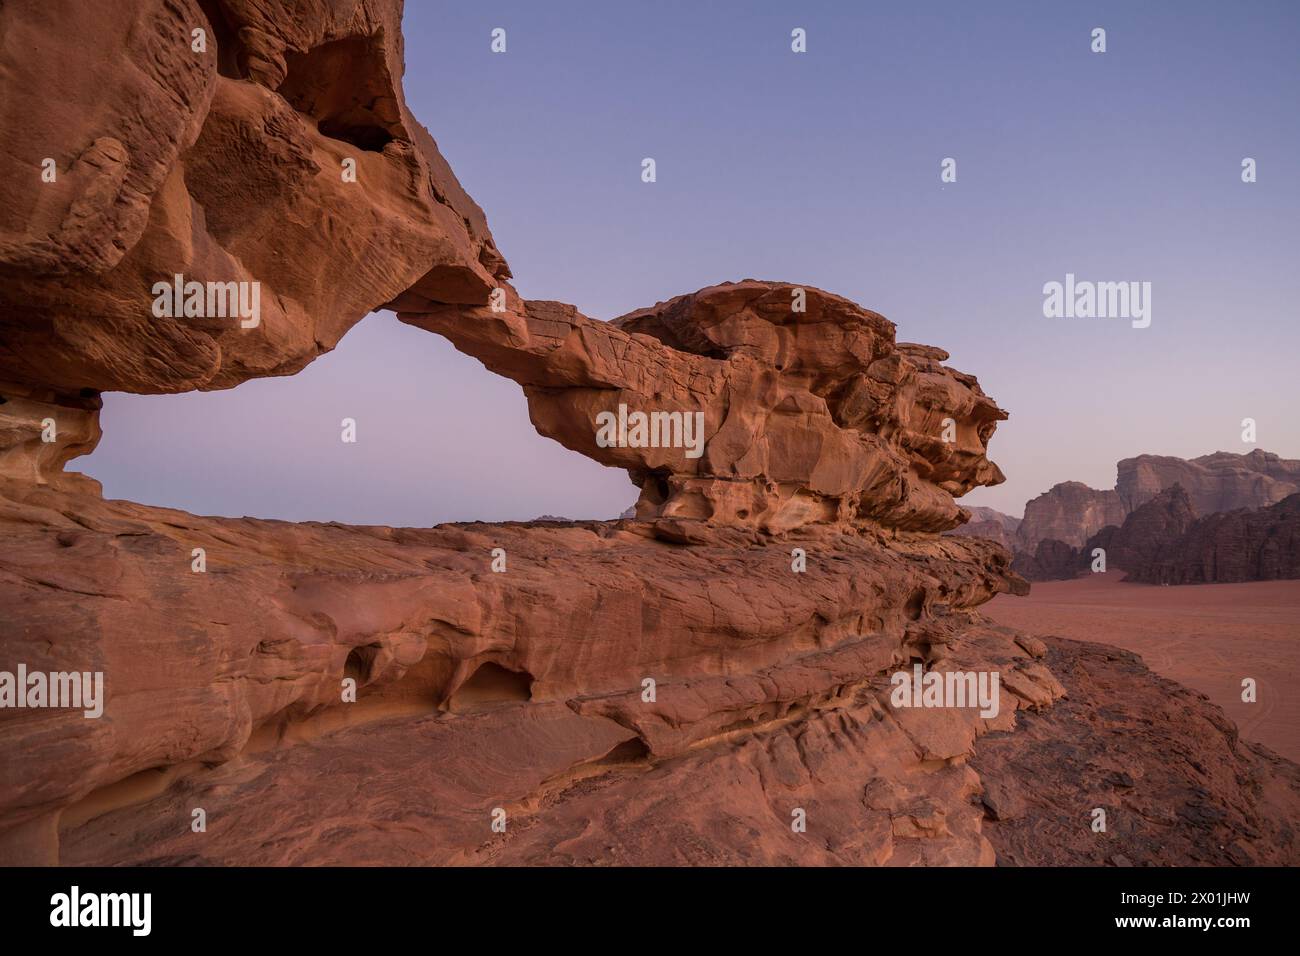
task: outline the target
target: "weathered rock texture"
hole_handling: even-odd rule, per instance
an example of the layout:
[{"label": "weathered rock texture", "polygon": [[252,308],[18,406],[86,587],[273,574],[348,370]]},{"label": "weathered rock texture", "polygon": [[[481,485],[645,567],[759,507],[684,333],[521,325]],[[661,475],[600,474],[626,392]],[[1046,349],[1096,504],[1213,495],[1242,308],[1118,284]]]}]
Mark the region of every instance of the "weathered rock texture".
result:
[{"label": "weathered rock texture", "polygon": [[[134,797],[153,780],[210,767],[246,774],[255,753],[348,724],[405,717],[383,733],[409,738],[386,774],[408,780],[417,753],[443,782],[424,797],[377,814],[429,815],[424,836],[394,834],[407,851],[386,861],[449,859],[491,840],[487,810],[524,805],[554,780],[600,772],[612,751],[676,781],[697,773],[700,788],[775,748],[777,764],[733,785],[738,807],[766,805],[768,786],[801,800],[857,803],[861,788],[877,780],[872,829],[840,858],[860,862],[989,862],[971,801],[980,784],[963,766],[980,732],[1013,726],[1018,706],[1046,706],[1061,690],[1013,634],[989,631],[970,611],[1010,585],[1003,552],[987,542],[925,534],[847,534],[814,528],[778,543],[745,530],[725,530],[716,544],[685,547],[657,541],[646,522],[442,527],[422,530],[213,519],[7,482],[0,505],[4,549],[0,594],[11,615],[4,653],[36,670],[97,669],[107,673],[108,705],[100,721],[57,710],[3,712],[3,815],[13,842],[53,860],[58,826],[77,841],[80,821]],[[914,660],[939,668],[996,668],[1003,673],[1002,713],[988,722],[969,711],[891,711],[886,674]],[[287,819],[268,818],[256,799],[239,811],[262,821],[248,837],[286,850],[277,860],[345,859],[352,847],[302,844]],[[796,803],[768,807],[768,835],[718,831],[714,852],[722,855],[791,853],[790,814]],[[810,732],[829,762],[814,780],[761,783],[766,773],[784,779],[801,764],[795,742]],[[103,860],[130,858],[139,833],[97,831],[84,850]],[[907,807],[928,799],[937,811],[918,829],[905,824]],[[212,859],[251,859],[222,839],[200,854]],[[340,730],[375,761],[385,752],[364,742],[378,730]],[[567,825],[543,815],[534,838],[559,840]],[[644,783],[640,800],[664,801],[675,785]],[[351,675],[361,685],[357,704],[341,703],[341,682]],[[791,572],[790,548],[808,552],[808,572]],[[509,554],[505,574],[488,570],[495,546]],[[307,803],[300,818],[324,826],[330,815]],[[194,547],[206,548],[207,573],[190,570]],[[306,761],[328,760],[320,744],[304,743]],[[644,679],[657,681],[655,702],[642,701]],[[236,807],[202,804],[214,820]],[[798,858],[821,858],[816,840]],[[387,802],[385,784],[365,799]]]},{"label": "weathered rock texture", "polygon": [[[986,448],[1003,411],[935,348],[896,343],[893,323],[833,294],[777,282],[723,283],[604,324],[560,303],[522,301],[482,219],[402,100],[400,4],[387,0],[292,4],[263,0],[132,0],[111,4],[15,0],[0,6],[4,84],[0,197],[0,671],[104,673],[106,702],[99,720],[71,708],[0,709],[0,863],[994,863],[985,817],[1010,818],[1012,796],[1030,766],[1079,830],[1053,837],[1062,861],[1093,858],[1084,838],[1094,794],[1077,782],[1077,765],[1097,758],[1163,761],[1098,719],[1085,736],[1063,721],[1018,744],[1022,722],[1093,679],[1089,663],[1072,686],[1055,676],[1040,640],[986,623],[975,610],[999,591],[1025,592],[997,543],[939,534],[969,518],[953,498],[1002,477]],[[332,346],[367,311],[386,305],[523,385],[538,430],[601,462],[626,468],[641,491],[634,521],[402,529],[206,518],[100,498],[96,485],[62,470],[99,439],[99,391],[163,392],[230,387],[255,376],[292,373]],[[1296,768],[1237,745],[1232,728],[1203,705],[1178,716],[1193,753],[1236,761],[1200,798],[1243,861],[1295,862]],[[1000,674],[1000,709],[893,707],[888,677],[909,666]],[[154,316],[150,290],[177,274],[196,281],[261,282],[261,319]],[[700,450],[598,444],[597,418],[618,409],[703,416]],[[1178,817],[1144,823],[1155,863],[1185,862],[1188,831]],[[1113,679],[1119,700],[1149,696],[1153,678],[1134,666]],[[982,774],[970,762],[989,735],[999,735],[998,761]],[[1054,644],[1067,674],[1092,652]],[[1060,769],[1040,754],[1055,743],[1078,758]],[[76,52],[89,34],[112,71]],[[207,812],[206,833],[191,830],[194,808]],[[41,181],[42,158],[53,157],[56,181]]]},{"label": "weathered rock texture", "polygon": [[[1073,865],[1163,866],[1174,860],[1184,865],[1238,866],[1279,863],[1294,859],[1296,837],[1291,802],[1300,784],[1300,767],[1262,746],[1239,739],[1236,726],[1203,695],[1151,673],[1136,654],[1108,645],[1047,638],[1044,661],[1068,691],[1052,708],[1023,713],[1014,734],[993,733],[982,739],[971,764],[986,782],[983,802],[988,812],[983,831],[995,848],[1000,865]],[[1106,812],[1106,833],[1093,833],[1090,826],[1094,807]],[[1265,831],[1281,843],[1272,845],[1254,838]]]},{"label": "weathered rock texture", "polygon": [[[93,447],[99,428],[86,413],[99,390],[157,393],[228,388],[256,376],[292,374],[335,344],[365,314],[409,289],[451,303],[479,303],[508,273],[478,206],[465,194],[425,129],[409,113],[402,94],[401,3],[394,0],[347,0],[304,7],[284,0],[129,0],[102,5],[63,0],[13,0],[0,6],[0,70],[4,77],[0,111],[0,365],[0,474],[59,482],[64,461]],[[180,274],[187,282],[259,282],[260,323],[246,329],[237,317],[157,317],[153,287]],[[41,422],[51,417],[58,422],[57,437],[39,449]],[[206,52],[194,51],[193,30],[205,30]],[[344,179],[346,161],[355,163],[355,182]],[[42,176],[46,159],[53,161],[54,182]],[[84,55],[92,36],[97,59]]]},{"label": "weathered rock texture", "polygon": [[[521,302],[511,293],[502,312],[423,303],[418,313],[409,295],[398,301],[402,320],[446,336],[460,349],[524,386],[533,422],[541,433],[604,464],[626,468],[641,491],[636,516],[658,520],[666,535],[679,535],[681,522],[752,527],[777,533],[809,523],[866,524],[903,530],[938,531],[954,527],[967,518],[952,497],[1004,479],[986,456],[988,440],[1005,413],[981,391],[976,379],[940,364],[948,355],[937,348],[896,343],[893,323],[834,294],[789,284],[747,280],[714,286],[605,323],[556,302]],[[632,412],[702,415],[705,445],[700,457],[689,457],[685,447],[600,447],[598,417],[622,407]],[[942,440],[946,420],[952,422],[953,441]]]}]

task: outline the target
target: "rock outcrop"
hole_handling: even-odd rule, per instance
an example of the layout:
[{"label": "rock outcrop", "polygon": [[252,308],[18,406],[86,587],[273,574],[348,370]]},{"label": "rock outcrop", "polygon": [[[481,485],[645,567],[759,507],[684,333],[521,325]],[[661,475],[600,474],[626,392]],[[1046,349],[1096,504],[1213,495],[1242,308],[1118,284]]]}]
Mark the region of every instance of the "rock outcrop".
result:
[{"label": "rock outcrop", "polygon": [[[1110,645],[1046,638],[1044,662],[1068,691],[1053,707],[1024,714],[1014,734],[995,733],[983,738],[970,765],[988,782],[982,799],[987,811],[984,829],[1002,865],[1031,866],[1079,865],[1164,866],[1174,859],[1187,866],[1243,866],[1280,863],[1291,854],[1253,836],[1268,831],[1285,844],[1293,840],[1288,796],[1300,782],[1300,767],[1262,746],[1239,739],[1236,726],[1201,694],[1149,672],[1139,656]],[[1078,820],[1081,805],[1090,821],[1096,808],[1106,811],[1106,833],[1096,834]]]},{"label": "rock outcrop", "polygon": [[[684,523],[751,527],[776,533],[810,523],[863,524],[913,531],[943,531],[967,518],[952,498],[1004,478],[986,456],[988,440],[1006,413],[984,394],[974,378],[941,365],[947,354],[932,347],[896,343],[893,323],[838,296],[809,287],[748,280],[714,286],[608,322],[594,321],[564,303],[519,301],[509,289],[505,309],[468,309],[400,299],[401,320],[448,337],[457,348],[523,385],[533,423],[541,433],[604,464],[626,468],[641,490],[636,517],[656,520],[667,536],[680,537]],[[632,418],[647,415],[648,425],[638,436]],[[602,422],[615,421],[617,435],[602,435]],[[952,441],[944,440],[945,422],[952,422]]]},{"label": "rock outcrop", "polygon": [[1300,491],[1300,461],[1282,459],[1275,454],[1258,449],[1246,454],[1219,452],[1188,460],[1167,456],[1143,455],[1118,462],[1116,490],[1126,511],[1132,512],[1164,490],[1177,483],[1183,488],[1195,513],[1202,516],[1224,511],[1268,506]]},{"label": "rock outcrop", "polygon": [[1053,539],[1076,548],[1082,546],[1089,536],[1107,525],[1117,525],[1123,522],[1126,513],[1119,495],[1113,490],[1098,491],[1080,482],[1070,481],[1058,484],[1026,504],[1024,517],[1017,530],[1017,550],[1033,554],[1042,540]]},{"label": "rock outcrop", "polygon": [[1188,522],[1180,534],[1162,539],[1146,558],[1123,565],[1131,572],[1126,579],[1157,584],[1220,583],[1300,578],[1300,494],[1295,494],[1269,507],[1216,513]]},{"label": "rock outcrop", "polygon": [[1117,482],[1114,490],[1096,490],[1078,482],[1063,482],[1027,503],[1024,520],[1019,524],[1013,550],[1033,556],[1041,540],[1052,538],[1077,548],[1082,546],[1089,537],[1108,525],[1121,526],[1128,515],[1176,483],[1185,490],[1190,506],[1197,515],[1271,505],[1300,490],[1300,461],[1288,460],[1259,449],[1246,454],[1219,452],[1189,460],[1167,456],[1144,455],[1122,460],[1117,464]]},{"label": "rock outcrop", "polygon": [[[991,631],[972,611],[1011,585],[1002,551],[987,542],[925,534],[848,534],[819,526],[777,541],[740,528],[723,530],[715,544],[682,546],[658,540],[646,522],[450,526],[417,530],[206,518],[11,482],[0,488],[0,598],[10,613],[3,653],[34,671],[100,670],[106,674],[107,706],[99,721],[68,710],[1,711],[0,858],[81,861],[194,854],[212,862],[398,862],[471,860],[491,837],[489,811],[505,806],[530,845],[564,842],[568,821],[545,806],[544,797],[611,770],[644,772],[637,801],[687,813],[693,794],[749,766],[731,786],[736,814],[709,800],[731,823],[699,851],[726,857],[870,862],[990,862],[971,800],[980,783],[963,765],[980,733],[1013,726],[1018,708],[1047,706],[1061,690],[1015,635]],[[328,827],[333,814],[357,813],[354,791],[302,806],[298,824],[226,789],[267,763],[266,785],[279,789],[276,767],[285,759],[333,762],[333,746],[366,753],[369,808],[349,825],[373,838],[375,821],[394,827],[381,846],[316,841],[298,827]],[[997,669],[1004,683],[999,717],[984,721],[975,710],[894,710],[887,675],[916,661],[935,669]],[[859,822],[865,830],[834,854],[789,832],[795,806],[849,833]],[[173,783],[185,820],[145,807],[126,829],[99,819]],[[442,781],[421,799],[397,800],[380,778],[405,779],[419,763]],[[188,834],[190,804],[207,810],[212,840],[178,844],[162,838],[174,824]],[[798,546],[808,555],[807,571],[792,572],[790,551]],[[873,804],[841,819],[870,784]],[[491,572],[494,548],[505,549],[506,571]],[[193,572],[193,548],[205,549],[206,572]],[[357,681],[357,703],[342,702],[347,678]],[[323,786],[329,771],[284,786]],[[411,814],[425,819],[416,834],[400,826]],[[907,823],[928,800],[924,823]],[[59,857],[59,834],[75,849]]]},{"label": "rock outcrop", "polygon": [[1106,528],[1089,539],[1082,550],[1080,564],[1086,564],[1087,557],[1097,548],[1105,550],[1107,570],[1135,571],[1144,568],[1159,556],[1174,547],[1196,518],[1187,491],[1176,483],[1157,494],[1128,515],[1121,526]]},{"label": "rock outcrop", "polygon": [[1017,542],[1016,533],[1022,520],[987,507],[974,506],[967,509],[972,516],[968,522],[952,530],[951,534],[986,538],[994,541],[1010,551],[1014,551]]},{"label": "rock outcrop", "polygon": [[[891,322],[834,294],[782,282],[727,282],[603,323],[561,303],[522,300],[482,218],[402,99],[401,5],[393,0],[340,0],[307,6],[271,0],[132,0],[108,5],[18,0],[2,5],[5,152],[0,165],[0,694],[0,863],[744,863],[987,864],[1022,851],[1014,833],[991,842],[987,820],[1011,821],[1026,772],[1036,773],[1080,833],[1051,837],[1058,861],[1092,860],[1086,815],[1096,802],[1076,770],[1098,760],[1157,760],[1123,721],[1028,721],[1072,693],[1092,694],[1100,671],[1121,700],[1149,696],[1155,680],[1140,667],[1094,667],[1097,651],[992,626],[977,610],[997,593],[1026,591],[998,543],[942,534],[970,517],[954,498],[1003,479],[986,450],[1003,411],[939,349],[897,342]],[[384,305],[522,385],[538,431],[598,461],[627,469],[640,491],[635,520],[395,528],[211,518],[101,498],[94,483],[63,470],[99,440],[99,392],[230,388],[252,377],[292,373],[329,348],[365,313]],[[1177,715],[1195,753],[1233,762],[1197,799],[1232,861],[1295,863],[1296,768],[1236,741],[1233,728],[1205,704]],[[998,704],[898,702],[891,678],[916,669],[936,680],[998,676]],[[103,675],[102,714],[62,698],[15,706],[18,675]],[[1187,822],[1177,816],[1133,821],[1159,864],[1187,861]],[[157,308],[173,277],[206,285],[169,317]],[[75,55],[91,33],[112,72]],[[1072,760],[1044,771],[1052,747],[1069,749]],[[975,769],[985,739],[997,741],[983,772]],[[1040,809],[1019,824],[1041,840]]]},{"label": "rock outcrop", "polygon": [[[449,303],[480,303],[509,272],[484,220],[404,101],[400,1],[345,0],[304,10],[284,0],[136,0],[94,5],[67,0],[15,0],[0,7],[4,93],[0,108],[0,351],[0,474],[75,485],[61,470],[68,459],[91,449],[99,436],[96,395],[103,390],[157,393],[228,388],[257,376],[292,374],[329,349],[368,312],[408,290]],[[180,275],[182,301],[169,301]],[[97,59],[83,55],[92,35]]]}]

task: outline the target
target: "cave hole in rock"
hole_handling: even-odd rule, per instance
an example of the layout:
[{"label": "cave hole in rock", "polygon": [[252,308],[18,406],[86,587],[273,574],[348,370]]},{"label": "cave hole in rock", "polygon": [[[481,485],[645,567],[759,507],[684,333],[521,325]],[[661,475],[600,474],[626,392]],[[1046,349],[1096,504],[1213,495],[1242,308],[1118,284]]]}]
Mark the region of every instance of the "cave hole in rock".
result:
[{"label": "cave hole in rock", "polygon": [[924,589],[918,588],[910,594],[905,604],[904,611],[907,617],[912,620],[918,620],[922,615],[926,594]]},{"label": "cave hole in rock", "polygon": [[209,43],[214,49],[217,59],[218,74],[229,79],[243,79],[238,62],[242,47],[235,29],[229,23],[220,0],[198,0],[199,6],[209,22],[211,32]]},{"label": "cave hole in rock", "polygon": [[622,742],[614,747],[598,761],[599,766],[630,764],[647,760],[650,756],[650,749],[642,738],[638,736]]},{"label": "cave hole in rock", "polygon": [[531,700],[533,679],[532,675],[525,671],[514,671],[494,662],[486,661],[457,689],[448,702],[448,708],[455,713],[476,712]]},{"label": "cave hole in rock", "polygon": [[345,662],[344,677],[356,679],[358,687],[362,686],[370,681],[375,660],[381,648],[379,643],[355,647],[350,651]]},{"label": "cave hole in rock", "polygon": [[632,472],[634,483],[641,487],[648,501],[653,505],[660,505],[667,501],[671,493],[671,488],[669,482],[670,472],[664,470],[658,471]]},{"label": "cave hole in rock", "polygon": [[293,108],[315,119],[321,135],[353,144],[363,150],[379,152],[392,140],[408,138],[402,126],[392,84],[380,45],[369,37],[352,37],[323,43],[303,53],[285,52],[287,73],[278,90]]}]

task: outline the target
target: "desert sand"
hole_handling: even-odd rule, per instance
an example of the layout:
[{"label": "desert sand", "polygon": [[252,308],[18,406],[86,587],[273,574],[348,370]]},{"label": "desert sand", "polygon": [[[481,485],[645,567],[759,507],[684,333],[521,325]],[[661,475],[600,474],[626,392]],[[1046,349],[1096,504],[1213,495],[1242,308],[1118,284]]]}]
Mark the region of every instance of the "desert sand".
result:
[{"label": "desert sand", "polygon": [[[1119,575],[1089,575],[1069,581],[1036,583],[1028,596],[999,595],[984,608],[988,616],[1003,624],[1039,634],[1053,634],[1080,640],[1103,641],[1140,654],[1155,672],[1204,693],[1236,723],[1243,737],[1260,742],[1292,760],[1300,759],[1300,705],[1289,690],[1300,676],[1300,581],[1261,582],[1165,587],[1122,582]],[[1253,676],[1258,686],[1258,701],[1250,705],[1241,701],[1241,679]]]}]

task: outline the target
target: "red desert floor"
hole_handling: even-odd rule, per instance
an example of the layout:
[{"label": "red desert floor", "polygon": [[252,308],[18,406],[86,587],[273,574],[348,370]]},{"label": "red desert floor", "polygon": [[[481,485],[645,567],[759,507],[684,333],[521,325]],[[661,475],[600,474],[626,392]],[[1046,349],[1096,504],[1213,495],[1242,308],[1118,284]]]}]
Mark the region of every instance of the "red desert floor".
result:
[{"label": "red desert floor", "polygon": [[[1300,705],[1294,692],[1300,673],[1300,580],[1184,586],[1158,586],[1122,583],[1117,575],[1089,575],[1071,581],[1036,583],[1027,597],[1000,595],[982,609],[994,621],[1035,633],[1113,644],[1140,654],[1152,670],[1205,694],[1235,721],[1243,737],[1260,742],[1292,760],[1300,761]],[[1241,680],[1253,676],[1259,690],[1256,704],[1241,702]]]}]

